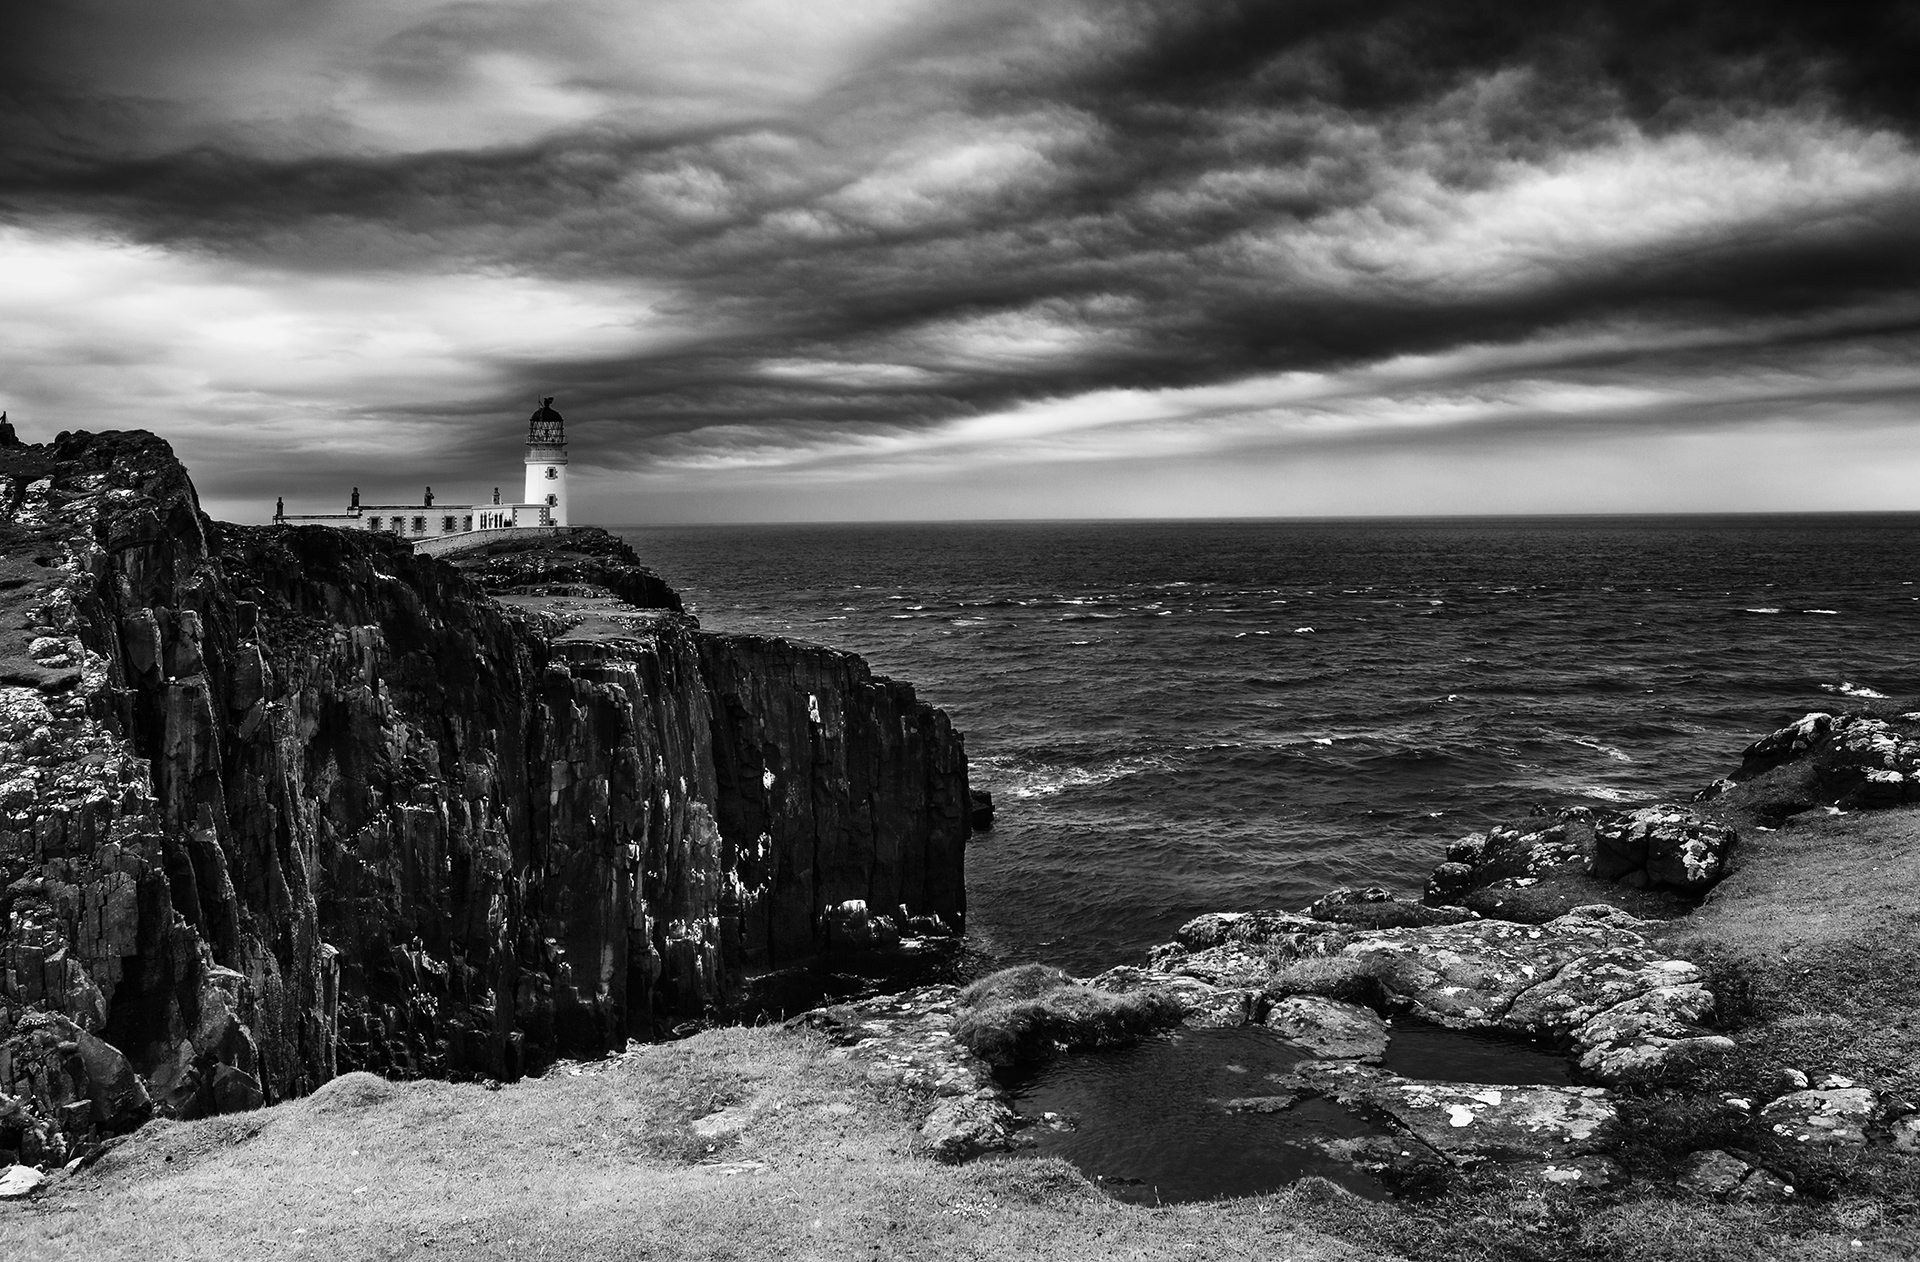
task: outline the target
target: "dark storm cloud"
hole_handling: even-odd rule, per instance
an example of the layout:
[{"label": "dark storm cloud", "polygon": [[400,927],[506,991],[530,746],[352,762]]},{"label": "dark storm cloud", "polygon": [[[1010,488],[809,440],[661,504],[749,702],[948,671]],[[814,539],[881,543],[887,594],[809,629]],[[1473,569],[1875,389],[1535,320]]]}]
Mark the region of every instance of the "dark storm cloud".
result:
[{"label": "dark storm cloud", "polygon": [[[377,275],[429,289],[447,274],[516,278],[551,287],[624,287],[648,335],[483,351],[493,383],[374,400],[383,413],[461,436],[541,383],[562,383],[573,412],[595,420],[611,466],[887,445],[1050,401],[1195,390],[1297,374],[1340,374],[1472,346],[1554,342],[1564,376],[1646,365],[1664,334],[1584,345],[1582,329],[1728,330],[1743,373],[1815,325],[1912,331],[1920,268],[1920,100],[1911,86],[1920,6],[1630,3],[1102,3],[876,6],[856,31],[766,30],[768,7],[644,5],[639,26],[615,8],[465,4],[388,8],[340,2],[270,11],[227,29],[212,6],[182,5],[183,21],[96,31],[51,10],[0,19],[0,222],[24,231],[107,234],[211,267],[328,277]],[[472,448],[475,466],[506,451],[510,438]]]}]

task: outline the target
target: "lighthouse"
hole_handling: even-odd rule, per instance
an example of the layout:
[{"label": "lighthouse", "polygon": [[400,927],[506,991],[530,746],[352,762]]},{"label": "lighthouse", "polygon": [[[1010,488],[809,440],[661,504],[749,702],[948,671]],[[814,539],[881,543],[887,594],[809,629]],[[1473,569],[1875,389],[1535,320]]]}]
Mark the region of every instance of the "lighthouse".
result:
[{"label": "lighthouse", "polygon": [[563,418],[552,407],[554,397],[545,397],[530,419],[526,438],[524,498],[519,503],[502,504],[500,489],[495,487],[491,504],[439,504],[430,485],[416,503],[363,503],[359,488],[353,487],[345,513],[287,514],[284,499],[276,500],[272,522],[282,526],[322,526],[394,535],[410,541],[417,551],[444,554],[487,545],[509,531],[519,538],[570,532],[566,474],[568,458]]},{"label": "lighthouse", "polygon": [[548,396],[530,418],[525,454],[525,503],[547,507],[546,523],[556,526],[568,526],[566,471],[568,461],[563,419],[552,407],[553,398]]}]

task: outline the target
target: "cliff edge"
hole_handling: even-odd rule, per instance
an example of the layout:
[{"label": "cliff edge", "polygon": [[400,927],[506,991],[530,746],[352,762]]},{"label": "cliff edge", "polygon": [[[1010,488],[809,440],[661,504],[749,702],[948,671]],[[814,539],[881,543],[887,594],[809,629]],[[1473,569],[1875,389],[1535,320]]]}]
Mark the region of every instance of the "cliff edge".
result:
[{"label": "cliff edge", "polygon": [[385,537],[313,527],[243,527],[210,521],[167,443],[135,433],[63,434],[52,445],[0,445],[0,1148],[33,1165],[63,1161],[156,1112],[186,1118],[300,1096],[349,1068],[399,1075],[511,1078],[733,1009],[757,978],[963,928],[968,796],[964,746],[944,715],[846,652],[701,630],[672,591],[606,532],[583,530],[555,547],[502,547],[443,563]]}]

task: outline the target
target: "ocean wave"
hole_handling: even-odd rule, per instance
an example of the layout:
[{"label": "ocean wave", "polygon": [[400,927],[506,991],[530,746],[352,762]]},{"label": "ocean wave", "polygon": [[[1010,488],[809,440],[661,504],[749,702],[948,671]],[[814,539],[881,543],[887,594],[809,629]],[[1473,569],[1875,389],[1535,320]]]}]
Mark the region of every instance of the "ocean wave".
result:
[{"label": "ocean wave", "polygon": [[1601,786],[1573,786],[1565,791],[1570,796],[1588,798],[1618,804],[1630,803],[1640,800],[1644,795],[1631,790]]},{"label": "ocean wave", "polygon": [[1809,615],[1838,616],[1841,611],[1830,609],[1815,608],[1802,610],[1801,613]]},{"label": "ocean wave", "polygon": [[1138,775],[1175,769],[1174,760],[1160,755],[1131,755],[1111,759],[1088,765],[1028,764],[1016,759],[987,758],[973,761],[974,772],[981,773],[979,781],[1010,798],[1020,800],[1051,797],[1071,789],[1095,787]]},{"label": "ocean wave", "polygon": [[1837,684],[1822,684],[1818,685],[1821,690],[1848,696],[1863,698],[1875,698],[1884,699],[1889,695],[1869,687],[1848,682]]},{"label": "ocean wave", "polygon": [[1744,609],[1741,611],[1753,614],[1770,615],[1780,614],[1784,611],[1778,607],[1754,607]]},{"label": "ocean wave", "polygon": [[1302,626],[1294,629],[1292,634],[1312,634],[1316,630],[1311,626]]},{"label": "ocean wave", "polygon": [[1574,744],[1593,749],[1606,755],[1614,760],[1626,763],[1634,763],[1635,759],[1620,749],[1590,736],[1576,736],[1567,738]]}]

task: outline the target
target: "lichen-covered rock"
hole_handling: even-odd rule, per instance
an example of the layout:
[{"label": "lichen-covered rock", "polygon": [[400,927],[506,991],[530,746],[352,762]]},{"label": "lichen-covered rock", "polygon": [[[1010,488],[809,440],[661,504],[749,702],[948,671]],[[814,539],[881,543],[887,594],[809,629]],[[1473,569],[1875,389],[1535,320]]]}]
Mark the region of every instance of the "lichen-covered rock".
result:
[{"label": "lichen-covered rock", "polygon": [[1702,1194],[1718,1199],[1726,1199],[1732,1196],[1754,1171],[1755,1167],[1748,1162],[1716,1148],[1690,1154],[1680,1183]]},{"label": "lichen-covered rock", "polygon": [[1340,1062],[1304,1062],[1294,1073],[1306,1088],[1353,1107],[1385,1115],[1414,1136],[1459,1164],[1491,1159],[1504,1162],[1539,1161],[1604,1154],[1617,1136],[1619,1116],[1604,1090],[1590,1087],[1506,1086],[1415,1081],[1356,1064]]},{"label": "lichen-covered rock", "polygon": [[[1542,926],[1524,926],[1501,921],[1479,921],[1447,926],[1377,931],[1357,936],[1343,952],[1364,962],[1390,994],[1406,999],[1418,1019],[1457,1028],[1492,1028],[1507,1025],[1509,1012],[1526,992],[1551,981],[1562,968],[1575,960],[1644,949],[1644,939],[1632,932],[1582,920],[1567,919]],[[1545,1006],[1524,1007],[1517,1027],[1529,1033],[1559,1033],[1548,1025]]]},{"label": "lichen-covered rock", "polygon": [[930,1152],[942,1161],[961,1161],[985,1151],[1011,1148],[1014,1119],[988,1064],[953,1036],[960,1010],[958,988],[942,985],[813,1010],[791,1020],[789,1026],[816,1030],[842,1045],[835,1054],[863,1065],[870,1081],[938,1098],[919,1131]]},{"label": "lichen-covered rock", "polygon": [[[1568,1044],[1585,1072],[1598,1082],[1647,1083],[1690,1073],[1733,1050],[1731,1041],[1702,1027],[1712,1013],[1712,997],[1689,962],[1665,958],[1639,930],[1646,924],[1606,904],[1595,903],[1538,926],[1494,920],[1376,930],[1326,926],[1316,935],[1278,914],[1263,913],[1264,924],[1246,919],[1213,918],[1187,939],[1208,945],[1192,950],[1177,942],[1154,949],[1148,967],[1113,969],[1093,982],[1107,989],[1205,987],[1222,1024],[1238,1024],[1238,996],[1259,996],[1272,994],[1277,972],[1333,951],[1379,990],[1379,997],[1426,1022],[1457,1028],[1499,1030]],[[1248,945],[1262,936],[1280,940],[1284,949]]]},{"label": "lichen-covered rock", "polygon": [[[167,444],[148,434],[75,434],[49,445],[0,449],[0,1061],[38,1067],[25,1078],[0,1066],[0,1089],[28,1102],[21,1148],[52,1155],[133,1122],[142,1091],[176,1117],[249,1107],[309,1091],[343,1068],[508,1078],[726,1008],[749,978],[837,953],[823,910],[854,901],[926,924],[963,925],[962,857],[969,807],[963,749],[946,718],[848,653],[701,631],[619,540],[586,530],[558,549],[515,548],[471,559],[470,575],[387,537],[315,527],[246,528],[209,522]],[[77,1071],[35,1033],[52,1017],[72,1024]]]},{"label": "lichen-covered rock", "polygon": [[1388,1027],[1378,1015],[1365,1008],[1315,996],[1298,995],[1274,1001],[1263,1022],[1265,1027],[1289,1042],[1299,1045],[1315,1057],[1376,1063],[1384,1057],[1389,1042]]},{"label": "lichen-covered rock", "polygon": [[1876,1097],[1869,1088],[1812,1089],[1793,1092],[1769,1103],[1761,1109],[1758,1121],[1775,1135],[1788,1141],[1830,1147],[1863,1145],[1866,1141],[1866,1128],[1875,1113]]},{"label": "lichen-covered rock", "polygon": [[1335,931],[1335,926],[1298,913],[1273,910],[1206,913],[1187,922],[1176,931],[1173,945],[1185,952],[1198,952],[1231,943],[1253,946],[1276,947],[1299,954],[1315,954],[1312,944]]},{"label": "lichen-covered rock", "polygon": [[941,1096],[954,1096],[995,1091],[991,1067],[952,1035],[960,1013],[957,987],[940,985],[811,1010],[789,1021],[790,1026],[815,1030],[842,1045],[838,1054],[861,1063],[872,1081]]},{"label": "lichen-covered rock", "polygon": [[1738,835],[1730,828],[1683,807],[1659,806],[1624,814],[1581,807],[1539,814],[1522,826],[1499,827],[1455,841],[1429,881],[1423,900],[1430,905],[1455,904],[1486,917],[1542,924],[1583,903],[1610,902],[1645,916],[1668,917],[1679,914],[1725,874],[1727,859]]},{"label": "lichen-covered rock", "polygon": [[1455,923],[1473,918],[1472,913],[1462,908],[1445,906],[1432,906],[1396,897],[1381,887],[1354,888],[1342,887],[1328,892],[1306,909],[1306,914],[1314,919],[1371,929]]},{"label": "lichen-covered rock", "polygon": [[1738,838],[1734,830],[1681,806],[1655,806],[1632,812],[1624,818],[1604,820],[1595,826],[1591,875],[1651,887],[1663,887],[1689,894],[1702,894],[1724,875],[1726,862]]},{"label": "lichen-covered rock", "polygon": [[1430,875],[1423,894],[1423,901],[1433,905],[1457,903],[1473,889],[1473,866],[1468,863],[1449,860],[1436,866]]},{"label": "lichen-covered rock", "polygon": [[1788,762],[1802,762],[1810,766],[1817,800],[1849,806],[1871,808],[1920,800],[1920,725],[1911,714],[1889,720],[1870,715],[1814,712],[1748,746],[1737,779],[1747,780]]},{"label": "lichen-covered rock", "polygon": [[1215,985],[1183,973],[1167,973],[1131,966],[1118,966],[1088,980],[1088,986],[1116,994],[1129,994],[1150,991],[1165,997],[1177,1005],[1182,1014],[1182,1023],[1193,1028],[1238,1028],[1255,1020],[1262,1000],[1259,992],[1253,988]]},{"label": "lichen-covered rock", "polygon": [[1009,1148],[1015,1119],[1011,1110],[1001,1101],[987,1096],[976,1095],[943,1100],[934,1108],[920,1129],[920,1137],[932,1156],[941,1161],[956,1162],[990,1151]]}]

